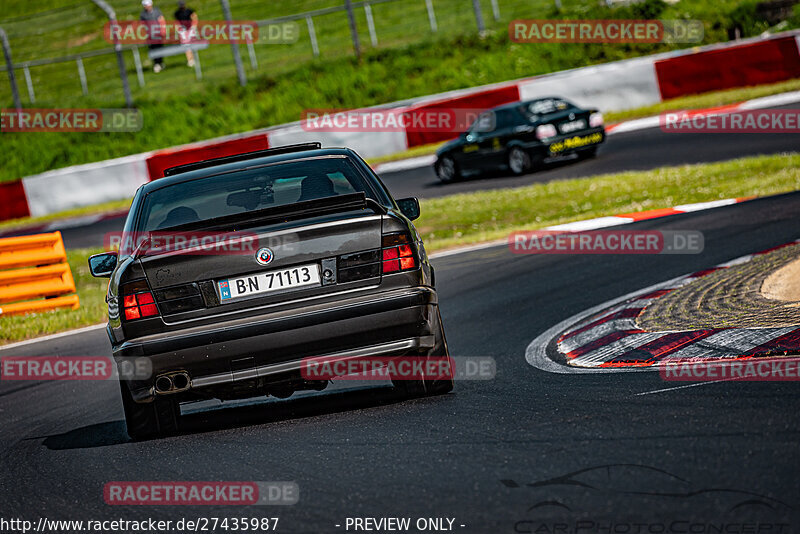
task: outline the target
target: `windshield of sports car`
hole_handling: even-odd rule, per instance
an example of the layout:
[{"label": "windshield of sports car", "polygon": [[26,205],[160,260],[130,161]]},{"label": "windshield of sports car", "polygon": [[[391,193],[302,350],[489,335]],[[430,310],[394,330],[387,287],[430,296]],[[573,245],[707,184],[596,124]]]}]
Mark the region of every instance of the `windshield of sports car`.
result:
[{"label": "windshield of sports car", "polygon": [[152,191],[145,198],[138,225],[141,231],[161,230],[231,215],[241,214],[294,203],[361,192],[371,198],[375,198],[371,189],[350,161],[345,158],[325,158],[278,164],[237,172],[221,174],[178,183]]}]

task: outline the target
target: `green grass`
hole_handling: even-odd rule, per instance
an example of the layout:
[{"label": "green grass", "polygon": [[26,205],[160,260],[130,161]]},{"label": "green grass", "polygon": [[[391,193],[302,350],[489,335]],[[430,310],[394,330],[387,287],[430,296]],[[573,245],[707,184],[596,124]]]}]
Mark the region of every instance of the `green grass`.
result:
[{"label": "green grass", "polygon": [[[721,163],[667,167],[645,172],[630,172],[539,184],[523,187],[455,195],[422,201],[422,215],[416,224],[422,235],[429,253],[461,245],[504,238],[512,231],[530,230],[573,221],[614,214],[669,207],[681,204],[736,197],[771,195],[800,189],[800,153],[744,158]],[[88,271],[86,258],[100,249],[70,250],[68,257],[82,305],[78,311],[62,310],[23,316],[0,317],[0,344],[38,336],[102,322],[106,319],[104,298],[107,280],[92,278]]]},{"label": "green grass", "polygon": [[430,252],[463,245],[505,238],[512,231],[539,229],[548,226],[609,215],[670,207],[682,204],[738,197],[771,195],[800,189],[800,153],[745,158],[719,163],[665,167],[650,171],[640,171],[545,183],[518,188],[503,189],[455,195],[422,201],[422,215],[416,224]]},{"label": "green grass", "polygon": [[0,230],[6,230],[41,223],[74,217],[115,212],[125,210],[130,207],[131,199],[124,199],[115,201],[76,208],[42,216],[12,219],[0,221]]},{"label": "green grass", "polygon": [[[670,50],[674,45],[584,44],[517,44],[509,42],[506,24],[514,18],[697,18],[706,21],[706,43],[725,40],[731,12],[741,3],[736,0],[722,0],[711,7],[703,0],[685,0],[674,6],[655,0],[611,9],[585,0],[565,0],[561,11],[551,1],[499,0],[501,19],[494,21],[489,0],[480,0],[489,31],[479,37],[468,0],[433,0],[440,31],[430,32],[423,0],[408,0],[372,6],[379,41],[377,48],[370,45],[363,8],[355,12],[365,52],[360,62],[353,59],[349,32],[342,13],[315,17],[321,56],[313,59],[304,24],[300,23],[300,40],[292,45],[257,45],[258,69],[251,69],[243,46],[249,81],[245,89],[236,84],[229,45],[216,44],[201,52],[204,80],[198,83],[179,57],[167,58],[167,69],[158,75],[146,71],[146,86],[138,87],[129,51],[126,56],[135,101],[144,118],[143,131],[132,133],[3,133],[3,149],[0,153],[0,181],[7,181],[61,167],[122,156],[298,120],[305,109],[360,107]],[[105,21],[97,8],[68,0],[5,0],[1,25],[9,32],[16,61],[106,47],[99,32]],[[23,78],[19,76],[25,107],[121,107],[123,100],[113,55],[85,60],[90,95],[82,96],[74,62],[30,69],[38,97],[35,106],[28,103]],[[275,5],[251,0],[234,0],[232,7],[235,19],[260,19],[340,4],[340,0],[303,0]],[[206,21],[221,18],[218,0],[190,2]],[[113,0],[121,20],[135,18],[140,8],[137,1]],[[8,83],[0,83],[0,103],[7,108],[11,102]],[[39,13],[34,18],[20,19],[21,15]],[[160,2],[165,13],[172,3]],[[63,11],[42,11],[63,7]]]},{"label": "green grass", "polygon": [[4,344],[54,333],[102,322],[107,319],[104,299],[109,280],[95,278],[89,273],[87,260],[90,255],[103,251],[100,249],[78,249],[69,251],[67,255],[81,305],[78,310],[63,309],[24,315],[0,316],[0,344]]}]

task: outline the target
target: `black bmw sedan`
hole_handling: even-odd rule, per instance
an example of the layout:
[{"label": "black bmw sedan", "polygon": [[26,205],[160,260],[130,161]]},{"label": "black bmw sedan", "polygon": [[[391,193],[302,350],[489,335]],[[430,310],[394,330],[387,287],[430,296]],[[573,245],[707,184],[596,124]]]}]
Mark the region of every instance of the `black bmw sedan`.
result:
[{"label": "black bmw sedan", "polygon": [[582,109],[562,98],[551,97],[506,104],[489,110],[480,115],[470,128],[456,139],[447,143],[438,150],[435,171],[441,181],[447,183],[469,175],[492,170],[507,170],[516,175],[527,173],[535,169],[548,159],[576,155],[580,158],[594,157],[598,147],[605,139],[603,116],[595,109]]},{"label": "black bmw sedan", "polygon": [[[180,404],[207,399],[236,399],[267,395],[284,398],[299,390],[322,390],[332,378],[308,374],[309,357],[330,365],[336,373],[350,374],[351,368],[340,364],[374,357],[415,362],[449,358],[434,282],[434,272],[412,220],[420,216],[417,198],[394,200],[375,174],[356,153],[348,149],[322,149],[317,143],[289,146],[169,168],[166,176],[142,186],[133,199],[119,251],[92,256],[89,261],[93,276],[109,277],[107,331],[118,367],[128,434],[138,439],[180,431]],[[452,373],[431,374],[420,364],[421,372],[411,375],[390,375],[395,387],[409,396],[440,394],[453,389]],[[122,364],[131,360],[144,361],[146,373],[123,377]]]}]

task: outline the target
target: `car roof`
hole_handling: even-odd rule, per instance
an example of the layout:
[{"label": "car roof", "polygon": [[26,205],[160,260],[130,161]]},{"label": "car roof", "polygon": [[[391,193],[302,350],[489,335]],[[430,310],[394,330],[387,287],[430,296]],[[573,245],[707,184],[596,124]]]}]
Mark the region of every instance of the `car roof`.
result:
[{"label": "car roof", "polygon": [[264,156],[220,164],[158,178],[142,186],[142,193],[148,193],[166,187],[221,173],[234,171],[250,167],[274,163],[294,161],[312,157],[339,156],[356,157],[355,152],[347,148],[321,148]]}]

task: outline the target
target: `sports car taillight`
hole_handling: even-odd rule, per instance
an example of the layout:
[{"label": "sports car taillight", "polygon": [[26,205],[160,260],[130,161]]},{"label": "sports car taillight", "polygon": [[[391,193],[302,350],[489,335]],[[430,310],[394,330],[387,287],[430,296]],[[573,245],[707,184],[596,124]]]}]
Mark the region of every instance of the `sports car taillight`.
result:
[{"label": "sports car taillight", "polygon": [[602,114],[603,113],[595,112],[590,115],[589,119],[589,123],[590,127],[597,127],[602,126],[604,122],[604,118]]},{"label": "sports car taillight", "polygon": [[145,291],[122,296],[124,315],[125,319],[129,321],[158,315],[158,310],[151,292]]},{"label": "sports car taillight", "polygon": [[536,137],[541,140],[556,136],[557,132],[555,126],[551,124],[546,124],[536,127]]},{"label": "sports car taillight", "polygon": [[384,274],[408,270],[416,268],[416,260],[414,256],[414,251],[407,234],[389,234],[383,236],[382,251],[382,271]]}]

